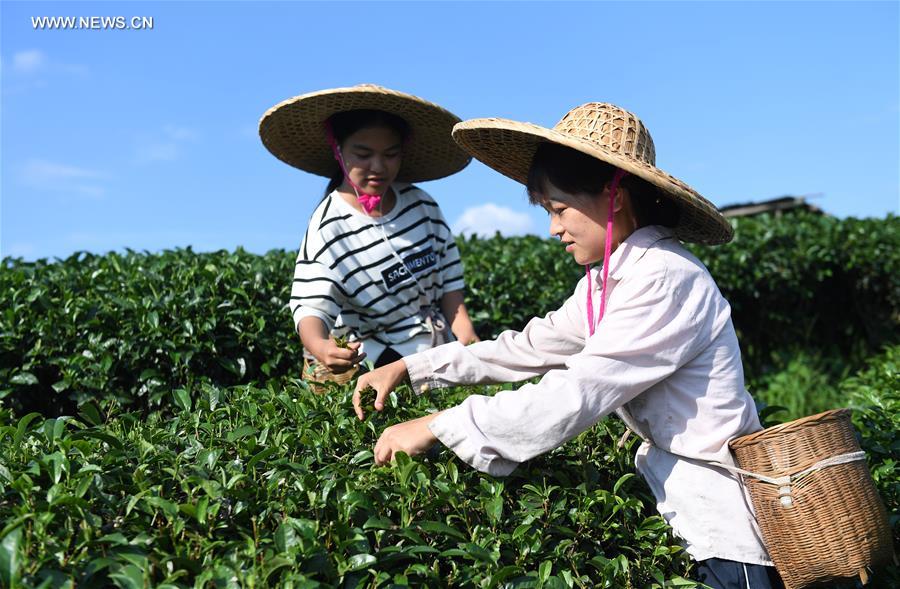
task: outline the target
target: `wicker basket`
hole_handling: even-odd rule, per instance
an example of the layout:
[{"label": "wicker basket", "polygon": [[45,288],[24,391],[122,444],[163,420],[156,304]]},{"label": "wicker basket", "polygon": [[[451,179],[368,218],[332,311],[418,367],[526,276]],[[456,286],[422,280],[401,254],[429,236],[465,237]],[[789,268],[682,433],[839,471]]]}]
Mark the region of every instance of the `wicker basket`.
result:
[{"label": "wicker basket", "polygon": [[798,589],[813,584],[833,582],[858,576],[865,584],[868,580],[868,568],[891,560],[893,552],[891,532],[884,507],[876,491],[850,420],[850,410],[844,409],[826,412],[773,427],[732,441],[730,445],[740,468],[777,480],[764,481],[752,476],[744,476],[766,546],[787,589]]},{"label": "wicker basket", "polygon": [[327,383],[333,383],[337,385],[343,385],[350,381],[356,374],[359,368],[355,366],[346,372],[338,373],[331,372],[325,365],[315,361],[311,362],[308,358],[304,358],[303,371],[303,378],[308,384],[311,390],[316,393],[321,394],[327,392],[328,388]]}]

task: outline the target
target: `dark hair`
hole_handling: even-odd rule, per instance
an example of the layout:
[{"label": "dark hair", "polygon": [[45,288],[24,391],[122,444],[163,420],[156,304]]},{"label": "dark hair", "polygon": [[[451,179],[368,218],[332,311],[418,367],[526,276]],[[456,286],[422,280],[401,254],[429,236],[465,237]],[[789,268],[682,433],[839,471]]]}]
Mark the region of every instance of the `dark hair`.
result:
[{"label": "dark hair", "polygon": [[[613,178],[617,168],[598,159],[566,146],[550,143],[542,143],[538,147],[533,158],[526,184],[530,204],[540,205],[543,201],[542,195],[548,182],[568,194],[578,194],[599,195]],[[651,184],[629,173],[621,180],[620,185],[628,190],[638,226],[661,225],[668,227],[675,227],[680,217],[680,209],[676,203],[662,191]]]},{"label": "dark hair", "polygon": [[[398,133],[404,142],[411,136],[411,129],[409,125],[402,117],[385,111],[370,109],[359,109],[357,110],[345,111],[336,113],[329,118],[333,135],[338,145],[342,144],[347,138],[362,129],[376,127],[386,127]],[[339,167],[331,177],[325,191],[325,197],[343,183],[343,174]]]}]

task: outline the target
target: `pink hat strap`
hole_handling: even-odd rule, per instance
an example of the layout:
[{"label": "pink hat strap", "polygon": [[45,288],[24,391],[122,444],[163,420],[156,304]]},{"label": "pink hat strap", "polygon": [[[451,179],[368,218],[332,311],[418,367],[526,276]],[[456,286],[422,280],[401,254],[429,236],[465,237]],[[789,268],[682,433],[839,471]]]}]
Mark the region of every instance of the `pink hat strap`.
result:
[{"label": "pink hat strap", "polygon": [[324,124],[326,138],[339,165],[345,179],[351,186],[356,194],[358,202],[362,205],[366,213],[369,214],[378,206],[382,198],[381,194],[370,195],[366,193],[356,184],[351,180],[348,173],[339,147],[334,136],[330,119],[326,119]]},{"label": "pink hat strap", "polygon": [[[611,182],[607,221],[603,269],[601,299],[599,315],[597,323],[601,322],[605,312],[607,296],[607,283],[612,241],[615,196],[620,182],[627,174],[625,170],[617,169]],[[589,330],[589,335],[593,336],[595,329],[593,318],[593,312],[592,289],[590,271],[590,265],[585,265],[587,280],[587,319]]]}]

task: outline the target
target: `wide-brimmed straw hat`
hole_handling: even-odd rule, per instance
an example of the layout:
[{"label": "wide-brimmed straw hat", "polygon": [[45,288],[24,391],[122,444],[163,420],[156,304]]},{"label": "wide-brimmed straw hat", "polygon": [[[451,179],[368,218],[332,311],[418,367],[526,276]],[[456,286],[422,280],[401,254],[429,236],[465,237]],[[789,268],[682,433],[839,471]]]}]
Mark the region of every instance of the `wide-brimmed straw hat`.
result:
[{"label": "wide-brimmed straw hat", "polygon": [[731,241],[734,229],[716,207],[688,185],[656,167],[654,143],[647,129],[635,115],[614,105],[605,103],[588,103],[570,110],[552,130],[534,124],[496,118],[485,118],[469,120],[456,125],[453,130],[453,137],[461,147],[477,159],[503,174],[525,185],[535,152],[541,143],[553,143],[566,146],[610,164],[640,178],[656,188],[659,194],[673,200],[681,209],[680,219],[675,229],[676,235],[685,241],[707,244],[719,244]]},{"label": "wide-brimmed straw hat", "polygon": [[402,117],[411,128],[411,140],[404,147],[401,166],[396,179],[405,182],[417,182],[441,178],[462,170],[472,159],[451,139],[451,130],[460,119],[444,108],[415,96],[370,84],[366,84],[345,88],[329,89],[301,95],[284,101],[269,109],[262,117],[259,124],[259,133],[266,148],[279,159],[299,169],[329,178],[340,169],[327,140],[324,122],[335,113],[361,109],[381,110]]}]

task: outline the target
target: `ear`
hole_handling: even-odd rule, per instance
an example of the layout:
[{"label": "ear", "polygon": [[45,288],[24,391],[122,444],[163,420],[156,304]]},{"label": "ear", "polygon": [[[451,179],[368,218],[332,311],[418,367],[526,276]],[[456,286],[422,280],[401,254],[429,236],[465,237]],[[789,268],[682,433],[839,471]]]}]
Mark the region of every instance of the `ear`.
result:
[{"label": "ear", "polygon": [[[613,209],[614,213],[618,213],[622,210],[626,199],[630,199],[630,195],[628,189],[620,182],[616,190],[615,199]],[[604,197],[608,199],[612,186],[611,181],[606,183],[604,190]]]}]

